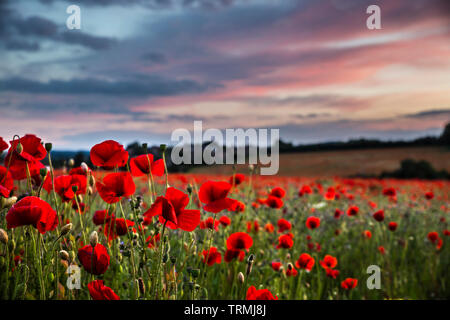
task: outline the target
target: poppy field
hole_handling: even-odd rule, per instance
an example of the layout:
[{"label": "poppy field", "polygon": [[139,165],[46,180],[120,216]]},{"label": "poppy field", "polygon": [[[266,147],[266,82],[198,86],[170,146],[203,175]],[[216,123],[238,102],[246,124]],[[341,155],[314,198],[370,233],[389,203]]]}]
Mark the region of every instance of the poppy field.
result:
[{"label": "poppy field", "polygon": [[132,158],[119,142],[108,140],[93,146],[90,150],[91,167],[83,163],[77,167],[68,159],[66,168],[53,168],[51,158],[52,145],[31,134],[9,140],[0,138],[0,150],[3,154],[3,162],[0,168],[0,299],[53,300],[203,300],[211,299],[284,300],[324,299],[329,300],[364,299],[448,299],[450,295],[450,282],[447,274],[450,267],[448,215],[449,211],[450,182],[442,181],[310,177],[260,176],[256,165],[227,176],[168,172],[165,160],[168,154],[157,160],[150,152]]}]

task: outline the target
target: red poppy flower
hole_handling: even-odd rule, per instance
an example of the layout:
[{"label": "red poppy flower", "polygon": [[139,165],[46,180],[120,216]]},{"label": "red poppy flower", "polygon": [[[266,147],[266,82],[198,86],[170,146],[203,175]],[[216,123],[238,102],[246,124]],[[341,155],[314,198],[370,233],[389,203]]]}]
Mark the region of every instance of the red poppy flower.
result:
[{"label": "red poppy flower", "polygon": [[96,187],[101,197],[105,202],[110,203],[115,203],[121,200],[122,197],[129,197],[134,194],[136,188],[132,177],[129,172],[118,172],[116,173],[111,173],[105,176],[102,183],[101,181],[96,182]]},{"label": "red poppy flower", "polygon": [[327,277],[331,278],[336,279],[340,272],[338,270],[327,268],[325,268]]},{"label": "red poppy flower", "polygon": [[156,246],[159,241],[160,243],[160,233],[157,234],[153,236],[150,235],[146,240],[146,243],[148,243],[148,247],[151,248],[157,247]]},{"label": "red poppy flower", "polygon": [[369,239],[373,236],[372,235],[371,231],[367,230],[366,229],[363,233],[363,236],[368,239]]},{"label": "red poppy flower", "polygon": [[230,209],[234,204],[236,200],[227,197],[231,187],[230,183],[224,182],[206,181],[200,188],[199,193],[199,198],[201,202],[205,204],[203,207],[205,211],[217,213],[225,209]]},{"label": "red poppy flower", "polygon": [[264,202],[267,206],[274,209],[278,209],[282,207],[283,206],[283,202],[281,199],[281,198],[273,196],[270,195]]},{"label": "red poppy flower", "polygon": [[5,159],[5,163],[8,163],[10,157],[13,152],[13,160],[15,156],[16,158],[21,160],[30,162],[43,160],[47,154],[47,152],[44,147],[41,143],[41,139],[32,134],[28,134],[21,138],[20,139],[20,143],[22,146],[22,152],[19,154],[17,151],[17,146],[19,143],[19,139],[14,140],[9,142],[11,146]]},{"label": "red poppy flower", "polygon": [[298,271],[290,264],[289,263],[290,268],[289,266],[287,270],[286,271],[286,276],[294,276],[294,277],[298,275]]},{"label": "red poppy flower", "polygon": [[221,216],[219,220],[220,224],[224,226],[225,227],[231,224],[231,219],[229,217],[225,216]]},{"label": "red poppy flower", "polygon": [[134,226],[134,222],[130,220],[126,220],[122,218],[114,218],[105,224],[103,230],[105,235],[109,240],[113,240],[128,233],[130,227]]},{"label": "red poppy flower", "polygon": [[374,219],[379,222],[382,222],[384,219],[384,212],[383,210],[380,210],[376,211],[373,215]]},{"label": "red poppy flower", "polygon": [[122,145],[117,142],[113,140],[107,140],[103,142],[95,145],[91,148],[90,155],[91,162],[96,166],[102,167],[106,169],[111,169],[115,167],[121,167],[127,164],[129,156],[128,152],[124,149]]},{"label": "red poppy flower", "polygon": [[385,248],[383,246],[379,246],[378,249],[378,250],[383,256],[385,253]]},{"label": "red poppy flower", "polygon": [[278,239],[279,244],[275,247],[278,249],[282,248],[284,249],[288,249],[292,248],[294,242],[293,241],[293,235],[291,234],[283,234],[285,235],[281,235]]},{"label": "red poppy flower", "polygon": [[225,262],[229,263],[230,262],[234,259],[238,257],[239,261],[243,261],[243,260],[245,256],[245,252],[241,250],[237,249],[227,249],[225,253],[224,258]]},{"label": "red poppy flower", "polygon": [[251,236],[244,232],[238,232],[231,234],[228,238],[226,242],[227,246],[227,249],[229,249],[248,250],[253,244],[253,240]]},{"label": "red poppy flower", "polygon": [[274,231],[274,227],[271,223],[267,223],[264,228],[267,232],[272,233]]},{"label": "red poppy flower", "polygon": [[275,271],[279,271],[282,265],[282,263],[280,262],[273,261],[271,264],[272,269]]},{"label": "red poppy flower", "polygon": [[426,191],[425,196],[427,200],[432,200],[434,197],[434,193],[430,191],[431,192],[427,192]]},{"label": "red poppy flower", "polygon": [[130,166],[131,174],[136,177],[147,175],[151,174],[157,176],[162,176],[164,173],[164,163],[162,159],[154,161],[154,156],[151,154],[144,154],[131,159],[130,162]]},{"label": "red poppy flower", "polygon": [[341,287],[346,290],[349,290],[355,288],[357,286],[358,280],[353,278],[346,278],[345,280],[341,282]]},{"label": "red poppy flower", "polygon": [[302,186],[302,187],[299,192],[299,196],[302,197],[304,195],[308,194],[312,194],[312,190],[310,186],[309,185],[306,185]]},{"label": "red poppy flower", "polygon": [[432,231],[434,232],[429,232],[427,236],[427,238],[428,238],[430,242],[435,243],[439,238],[439,236],[438,232]]},{"label": "red poppy flower", "polygon": [[57,226],[58,222],[58,218],[55,210],[46,202],[35,196],[26,196],[11,207],[6,216],[7,224],[8,229],[26,225],[31,225],[38,229],[41,234],[43,234],[48,231],[54,230]]},{"label": "red poppy flower", "polygon": [[102,225],[109,222],[111,219],[115,219],[115,217],[114,213],[109,213],[108,210],[98,210],[94,213],[93,218],[93,223],[96,225]]},{"label": "red poppy flower", "polygon": [[86,166],[80,166],[78,167],[73,168],[69,171],[69,175],[80,175],[87,176],[88,172],[92,171]]},{"label": "red poppy flower", "polygon": [[[54,178],[55,187],[54,188],[55,192],[60,196],[63,202],[68,202],[74,198],[76,194],[82,194],[86,193],[87,181],[86,176],[82,175],[62,175]],[[45,180],[43,187],[49,194],[52,190],[52,183],[51,178]],[[76,187],[77,189],[76,193],[73,192],[73,187]]]},{"label": "red poppy flower", "polygon": [[311,271],[315,263],[315,261],[313,257],[306,253],[302,253],[299,257],[299,259],[295,262],[295,266],[300,269],[304,269],[308,271],[308,272]]},{"label": "red poppy flower", "polygon": [[278,297],[273,295],[268,289],[261,289],[257,290],[254,286],[250,286],[247,292],[246,296],[246,300],[278,300]]},{"label": "red poppy flower", "polygon": [[306,222],[306,226],[307,228],[312,230],[318,228],[320,225],[320,218],[313,216],[311,216],[307,218]]},{"label": "red poppy flower", "polygon": [[282,218],[278,220],[277,224],[278,228],[278,232],[281,233],[287,230],[291,230],[292,226],[290,222],[283,218]]},{"label": "red poppy flower", "polygon": [[395,231],[397,228],[398,224],[395,222],[389,222],[388,227],[389,230],[391,231]]},{"label": "red poppy flower", "polygon": [[88,288],[90,295],[91,296],[93,300],[120,300],[119,296],[110,288],[104,285],[104,284],[103,280],[95,280],[89,283],[88,284]]},{"label": "red poppy flower", "polygon": [[0,137],[0,154],[5,150],[8,148],[8,144],[4,141],[2,137]]},{"label": "red poppy flower", "polygon": [[282,199],[285,195],[286,194],[285,190],[280,187],[276,187],[271,190],[270,196],[272,196]]},{"label": "red poppy flower", "polygon": [[238,173],[231,177],[230,176],[229,182],[232,186],[234,184],[236,186],[240,185],[245,179],[245,175]]},{"label": "red poppy flower", "polygon": [[341,215],[345,214],[344,213],[342,210],[338,209],[336,209],[334,214],[334,218],[339,219]]},{"label": "red poppy flower", "polygon": [[443,231],[443,234],[446,236],[450,236],[450,231],[446,229],[446,230]]},{"label": "red poppy flower", "polygon": [[330,255],[325,255],[324,259],[320,261],[320,265],[325,269],[332,269],[336,267],[338,262],[336,258]]},{"label": "red poppy flower", "polygon": [[171,187],[167,189],[165,196],[158,197],[155,202],[148,211],[144,213],[144,216],[151,216],[159,215],[159,219],[161,223],[166,223],[167,227],[171,229],[175,229],[179,228],[189,232],[193,231],[200,223],[200,210],[189,210],[185,209],[189,202],[189,196],[176,188]]},{"label": "red poppy flower", "polygon": [[83,247],[78,250],[78,258],[86,271],[92,274],[97,275],[104,274],[107,270],[109,266],[110,257],[107,251],[106,247],[101,244],[97,244],[94,249],[91,245],[87,245]]},{"label": "red poppy flower", "polygon": [[245,210],[245,204],[240,201],[236,200],[230,207],[228,210],[234,212],[238,213],[239,212],[244,212]]},{"label": "red poppy flower", "polygon": [[1,166],[0,167],[0,196],[7,198],[11,195],[10,194],[14,187],[14,182],[12,178],[11,173],[5,167]]},{"label": "red poppy flower", "polygon": [[219,220],[215,219],[211,218],[213,217],[208,217],[208,218],[202,221],[200,221],[200,229],[213,229],[216,231],[220,230],[218,228],[218,227],[220,223]]},{"label": "red poppy flower", "polygon": [[383,195],[393,197],[397,196],[396,195],[396,190],[392,187],[388,187],[390,188],[385,188],[383,191]]},{"label": "red poppy flower", "polygon": [[10,145],[11,145],[5,158],[5,166],[9,168],[11,175],[14,180],[21,180],[27,178],[27,166],[31,176],[39,175],[40,169],[45,167],[40,162],[40,160],[44,159],[47,153],[44,147],[41,143],[41,139],[34,135],[28,134],[21,138],[20,139],[20,143],[22,147],[22,151],[19,155],[17,151],[17,147],[19,140],[10,141]]},{"label": "red poppy flower", "polygon": [[216,247],[211,247],[209,251],[208,250],[204,250],[202,253],[203,257],[203,263],[205,263],[209,266],[211,266],[215,264],[215,263],[220,264],[222,259],[221,253],[218,251]]},{"label": "red poppy flower", "polygon": [[359,210],[360,209],[356,206],[352,206],[348,208],[347,213],[348,216],[356,216],[358,214]]}]

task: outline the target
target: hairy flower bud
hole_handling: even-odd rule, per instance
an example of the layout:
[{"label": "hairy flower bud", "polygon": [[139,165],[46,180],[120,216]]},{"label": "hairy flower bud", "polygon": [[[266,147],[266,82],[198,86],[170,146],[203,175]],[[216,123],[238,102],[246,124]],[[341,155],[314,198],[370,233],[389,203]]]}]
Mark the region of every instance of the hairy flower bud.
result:
[{"label": "hairy flower bud", "polygon": [[71,223],[64,225],[61,229],[61,231],[60,236],[63,236],[70,232],[72,228],[73,224]]},{"label": "hairy flower bud", "polygon": [[52,149],[52,143],[45,143],[45,148],[47,152],[50,152]]},{"label": "hairy flower bud", "polygon": [[20,140],[16,147],[16,151],[19,155],[20,154],[23,152],[23,147],[21,143],[20,144]]},{"label": "hairy flower bud", "polygon": [[241,284],[243,284],[245,280],[244,274],[241,272],[239,272],[238,275],[238,282]]},{"label": "hairy flower bud", "polygon": [[8,236],[5,230],[4,229],[0,229],[0,242],[1,242],[6,245],[8,242]]},{"label": "hairy flower bud", "polygon": [[73,167],[75,163],[74,159],[72,158],[71,157],[68,161],[68,165],[69,167]]},{"label": "hairy flower bud", "polygon": [[89,240],[92,247],[95,247],[97,245],[98,241],[98,233],[95,231],[93,231],[90,236]]},{"label": "hairy flower bud", "polygon": [[62,251],[59,251],[59,256],[62,260],[69,261],[70,257],[68,252],[64,250],[60,250]]}]

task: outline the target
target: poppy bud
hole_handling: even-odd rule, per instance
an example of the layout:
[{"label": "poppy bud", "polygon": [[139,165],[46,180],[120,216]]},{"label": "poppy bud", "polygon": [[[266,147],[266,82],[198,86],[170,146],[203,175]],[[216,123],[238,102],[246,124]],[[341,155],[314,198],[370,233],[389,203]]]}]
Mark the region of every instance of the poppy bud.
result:
[{"label": "poppy bud", "polygon": [[192,192],[192,187],[189,183],[187,186],[187,190],[188,194],[191,194]]},{"label": "poppy bud", "polygon": [[19,155],[20,154],[23,152],[23,147],[21,143],[19,142],[21,141],[19,141],[16,147],[16,151]]},{"label": "poppy bud", "polygon": [[166,263],[168,260],[168,254],[166,254],[168,253],[164,254],[162,261],[164,263]]},{"label": "poppy bud", "polygon": [[90,236],[89,240],[92,247],[95,247],[97,245],[98,241],[98,233],[95,231],[93,231]]},{"label": "poppy bud", "polygon": [[13,197],[7,198],[2,198],[2,208],[8,208],[15,204],[18,198],[14,196]]},{"label": "poppy bud", "polygon": [[72,158],[68,160],[68,165],[69,167],[73,167],[75,163],[74,159]]},{"label": "poppy bud", "polygon": [[175,259],[177,258],[173,256],[172,255],[170,259],[172,264],[175,264],[177,259]]},{"label": "poppy bud", "polygon": [[73,223],[71,223],[64,225],[61,229],[61,231],[60,236],[64,236],[65,235],[71,231],[73,225],[71,224]]},{"label": "poppy bud", "polygon": [[241,284],[243,284],[245,280],[245,278],[242,272],[239,272],[238,275],[238,282]]},{"label": "poppy bud", "polygon": [[62,260],[69,261],[70,258],[68,252],[64,250],[61,250],[59,253],[59,255]]},{"label": "poppy bud", "polygon": [[192,277],[194,278],[198,278],[200,274],[200,269],[192,269],[191,272]]},{"label": "poppy bud", "polygon": [[160,149],[164,154],[165,151],[167,146],[165,145],[167,144],[162,144],[160,145]]},{"label": "poppy bud", "polygon": [[95,185],[95,179],[93,175],[91,173],[89,176],[89,184],[91,187]]},{"label": "poppy bud", "polygon": [[16,244],[14,240],[11,240],[9,243],[9,249],[10,251],[14,251],[14,250],[16,246]]},{"label": "poppy bud", "polygon": [[0,229],[0,242],[1,242],[6,245],[8,242],[8,236],[5,230],[4,229]]},{"label": "poppy bud", "polygon": [[78,190],[78,186],[76,185],[72,185],[72,190],[75,194]]},{"label": "poppy bud", "polygon": [[291,257],[290,253],[287,253],[286,256],[286,260],[290,260],[291,258]]},{"label": "poppy bud", "polygon": [[40,169],[40,175],[43,179],[44,178],[46,177],[48,172],[47,168],[44,168]]},{"label": "poppy bud", "polygon": [[145,151],[146,149],[147,151],[148,145],[147,143],[143,143],[142,146],[142,147]]},{"label": "poppy bud", "polygon": [[45,148],[47,152],[50,152],[52,149],[52,143],[45,143]]},{"label": "poppy bud", "polygon": [[288,265],[287,266],[289,271],[290,271],[294,268],[293,267],[292,263],[288,263]]},{"label": "poppy bud", "polygon": [[247,278],[250,273],[251,273],[254,261],[254,256],[255,255],[251,254],[248,259],[247,262],[247,268],[246,272]]},{"label": "poppy bud", "polygon": [[253,172],[254,168],[254,165],[252,164],[251,163],[248,167],[250,172]]},{"label": "poppy bud", "polygon": [[88,187],[87,190],[88,195],[92,195],[93,193],[92,187]]},{"label": "poppy bud", "polygon": [[145,294],[145,286],[144,282],[142,278],[139,278],[138,281],[139,290],[142,296],[146,295]]}]

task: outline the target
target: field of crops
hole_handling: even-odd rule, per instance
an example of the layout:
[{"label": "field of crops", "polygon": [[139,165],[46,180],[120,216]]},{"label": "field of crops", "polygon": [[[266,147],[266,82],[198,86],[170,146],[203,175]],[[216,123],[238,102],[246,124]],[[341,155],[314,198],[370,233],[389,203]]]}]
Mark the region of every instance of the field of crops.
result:
[{"label": "field of crops", "polygon": [[[450,282],[447,274],[450,267],[449,236],[448,224],[450,185],[449,181],[385,180],[331,178],[258,176],[258,168],[249,167],[243,172],[225,176],[200,174],[168,174],[163,159],[154,159],[149,153],[131,159],[120,143],[110,140],[91,147],[90,158],[95,167],[73,167],[70,160],[67,168],[54,170],[51,165],[51,146],[32,134],[8,142],[0,138],[0,151],[4,151],[4,162],[0,169],[0,293],[2,299],[59,299],[64,300],[111,299],[276,299],[281,300],[298,299],[445,299],[450,297]],[[47,157],[50,161],[50,167],[44,167],[40,162]]]}]

